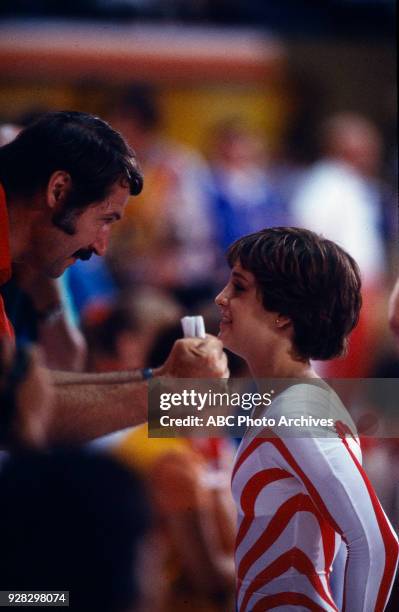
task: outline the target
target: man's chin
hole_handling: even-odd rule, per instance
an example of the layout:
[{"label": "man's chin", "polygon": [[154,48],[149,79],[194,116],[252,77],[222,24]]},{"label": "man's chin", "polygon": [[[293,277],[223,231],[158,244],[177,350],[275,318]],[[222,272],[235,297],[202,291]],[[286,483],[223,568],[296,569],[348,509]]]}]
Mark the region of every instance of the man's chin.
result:
[{"label": "man's chin", "polygon": [[72,257],[69,257],[61,263],[58,263],[53,265],[48,268],[46,272],[48,277],[55,279],[60,277],[64,273],[66,269],[74,264],[76,260],[76,258],[71,256]]},{"label": "man's chin", "polygon": [[51,269],[46,271],[46,276],[51,279],[55,279],[54,280],[58,278],[63,275],[64,270],[61,271],[57,270]]}]

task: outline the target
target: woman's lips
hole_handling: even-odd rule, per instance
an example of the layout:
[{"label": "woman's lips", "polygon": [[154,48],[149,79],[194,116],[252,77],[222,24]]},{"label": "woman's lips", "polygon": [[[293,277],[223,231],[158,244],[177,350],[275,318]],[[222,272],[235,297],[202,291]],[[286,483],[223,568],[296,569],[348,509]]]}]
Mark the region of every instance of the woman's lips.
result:
[{"label": "woman's lips", "polygon": [[220,321],[220,327],[230,325],[232,322],[232,320],[226,317],[222,317],[222,319]]}]

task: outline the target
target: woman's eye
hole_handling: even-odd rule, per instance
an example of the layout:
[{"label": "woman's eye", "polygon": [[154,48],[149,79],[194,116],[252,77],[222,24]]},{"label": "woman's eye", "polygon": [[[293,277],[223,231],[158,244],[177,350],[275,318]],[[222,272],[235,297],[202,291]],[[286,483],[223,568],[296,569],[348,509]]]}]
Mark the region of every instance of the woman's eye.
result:
[{"label": "woman's eye", "polygon": [[241,285],[234,283],[233,285],[234,289],[236,292],[240,292],[244,291],[244,287],[241,286]]}]

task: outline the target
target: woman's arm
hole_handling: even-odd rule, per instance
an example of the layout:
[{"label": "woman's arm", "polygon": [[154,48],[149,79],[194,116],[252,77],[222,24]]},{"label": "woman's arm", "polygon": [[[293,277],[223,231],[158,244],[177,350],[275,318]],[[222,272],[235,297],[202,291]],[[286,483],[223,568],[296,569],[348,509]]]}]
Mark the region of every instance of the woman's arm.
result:
[{"label": "woman's arm", "polygon": [[398,558],[398,540],[362,467],[355,447],[356,442],[349,438],[307,438],[292,437],[284,439],[277,439],[271,443],[277,448],[280,465],[301,480],[313,502],[323,518],[341,535],[347,547],[347,561],[345,571],[344,594],[344,610],[355,612],[380,612],[384,610],[388,600],[394,579]]}]

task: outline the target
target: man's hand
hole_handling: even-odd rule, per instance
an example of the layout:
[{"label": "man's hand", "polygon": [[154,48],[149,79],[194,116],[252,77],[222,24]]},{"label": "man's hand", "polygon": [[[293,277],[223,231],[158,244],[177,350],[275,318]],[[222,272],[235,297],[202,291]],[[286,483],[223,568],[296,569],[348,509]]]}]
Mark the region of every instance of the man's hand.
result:
[{"label": "man's hand", "polygon": [[223,351],[223,346],[221,341],[213,336],[207,335],[206,338],[185,338],[176,341],[164,365],[154,371],[155,375],[160,376],[165,376],[177,378],[229,378],[229,373],[226,354]]}]

